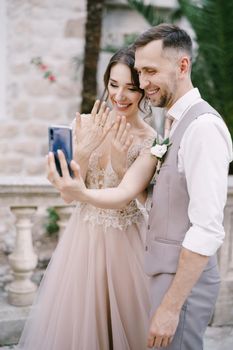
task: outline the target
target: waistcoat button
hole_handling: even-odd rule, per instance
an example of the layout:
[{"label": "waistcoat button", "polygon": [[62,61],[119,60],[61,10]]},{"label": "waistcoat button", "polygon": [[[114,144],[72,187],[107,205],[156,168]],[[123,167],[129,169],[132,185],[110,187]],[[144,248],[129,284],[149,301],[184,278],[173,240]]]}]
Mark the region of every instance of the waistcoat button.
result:
[{"label": "waistcoat button", "polygon": [[148,246],[146,246],[145,248],[146,252],[148,250]]},{"label": "waistcoat button", "polygon": [[149,224],[147,228],[148,228],[149,231],[150,229],[150,225]]}]

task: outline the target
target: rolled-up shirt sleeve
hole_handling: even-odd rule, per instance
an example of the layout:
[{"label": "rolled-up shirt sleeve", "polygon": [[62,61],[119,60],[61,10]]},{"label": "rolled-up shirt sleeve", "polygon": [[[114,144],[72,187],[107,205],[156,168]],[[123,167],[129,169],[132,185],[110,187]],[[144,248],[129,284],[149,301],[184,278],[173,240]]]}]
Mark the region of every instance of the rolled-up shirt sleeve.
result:
[{"label": "rolled-up shirt sleeve", "polygon": [[210,256],[214,254],[223,242],[225,234],[223,225],[224,207],[226,203],[229,163],[232,159],[232,147],[230,135],[225,125],[221,119],[215,116],[209,114],[201,116],[194,121],[185,132],[181,145],[179,153],[180,166],[185,174],[190,201],[189,202],[188,213],[191,225],[185,236],[182,246],[192,251],[203,255]]}]

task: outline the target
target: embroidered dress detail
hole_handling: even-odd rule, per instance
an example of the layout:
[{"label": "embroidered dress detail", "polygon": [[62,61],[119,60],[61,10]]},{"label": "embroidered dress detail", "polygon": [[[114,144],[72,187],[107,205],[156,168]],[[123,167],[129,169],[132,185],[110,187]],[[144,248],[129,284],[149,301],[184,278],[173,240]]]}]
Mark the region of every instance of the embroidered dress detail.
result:
[{"label": "embroidered dress detail", "polygon": [[[125,230],[129,226],[135,223],[138,223],[142,220],[143,210],[138,208],[137,200],[133,200],[122,209],[100,209],[86,203],[78,203],[77,206],[80,210],[84,221],[89,222],[94,225],[102,225],[105,231],[110,227],[117,228],[121,230]],[[101,169],[99,165],[99,158],[103,155],[98,152],[94,152],[90,159],[86,179],[86,184],[88,188],[93,188],[98,189],[118,186],[121,180],[113,170],[109,162],[106,169]],[[130,167],[135,160],[145,148],[150,148],[154,138],[148,138],[141,144],[134,144],[129,150],[127,160],[128,167]]]},{"label": "embroidered dress detail", "polygon": [[121,230],[125,230],[126,228],[134,223],[139,223],[142,217],[141,209],[139,211],[136,201],[133,201],[123,209],[113,210],[96,208],[90,205],[86,204],[80,204],[81,210],[85,208],[85,212],[83,216],[83,220],[91,223],[95,226],[97,224],[102,225],[105,231],[110,227],[117,228]]}]

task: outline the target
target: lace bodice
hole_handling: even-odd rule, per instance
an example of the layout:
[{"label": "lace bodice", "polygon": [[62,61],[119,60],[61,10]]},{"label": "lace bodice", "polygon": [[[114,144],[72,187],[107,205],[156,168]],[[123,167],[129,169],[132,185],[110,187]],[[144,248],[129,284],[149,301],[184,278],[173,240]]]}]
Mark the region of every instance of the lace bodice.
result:
[{"label": "lace bodice", "polygon": [[[139,209],[136,200],[132,200],[124,209],[105,209],[97,208],[89,204],[83,203],[79,203],[79,206],[82,211],[82,218],[86,221],[90,222],[94,225],[98,224],[103,225],[104,229],[111,227],[118,228],[123,230],[133,223],[137,223],[143,217],[142,208]],[[109,160],[105,169],[100,169],[99,160],[102,155],[101,152],[96,151],[92,155],[89,162],[86,179],[86,184],[88,188],[98,189],[118,186],[121,180],[114,171]],[[128,152],[127,161],[128,169],[138,156],[146,149],[151,147],[154,137],[146,138],[142,144],[136,144],[131,146]]]}]

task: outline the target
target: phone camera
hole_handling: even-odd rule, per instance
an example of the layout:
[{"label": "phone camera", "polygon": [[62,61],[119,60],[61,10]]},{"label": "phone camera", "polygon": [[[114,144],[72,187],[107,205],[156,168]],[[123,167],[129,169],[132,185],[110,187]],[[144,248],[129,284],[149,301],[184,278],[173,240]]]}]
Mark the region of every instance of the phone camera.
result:
[{"label": "phone camera", "polygon": [[54,136],[54,134],[53,129],[50,129],[50,139],[53,140]]}]

